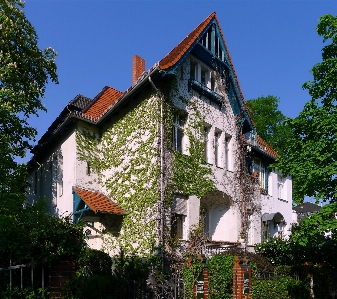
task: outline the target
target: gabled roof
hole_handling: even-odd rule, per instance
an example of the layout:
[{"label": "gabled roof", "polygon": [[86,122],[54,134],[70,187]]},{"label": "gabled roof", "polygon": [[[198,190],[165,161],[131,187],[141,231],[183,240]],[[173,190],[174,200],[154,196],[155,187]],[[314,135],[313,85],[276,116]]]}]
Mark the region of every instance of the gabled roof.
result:
[{"label": "gabled roof", "polygon": [[[171,51],[148,71],[143,73],[134,85],[129,88],[124,92],[119,91],[113,88],[106,86],[102,90],[92,101],[86,97],[76,98],[71,102],[70,102],[65,109],[73,102],[73,105],[78,108],[70,111],[70,113],[67,113],[66,117],[58,118],[57,123],[53,123],[50,129],[55,133],[61,126],[72,118],[77,118],[97,124],[104,119],[106,115],[120,103],[122,103],[135,91],[148,81],[149,77],[154,75],[162,70],[165,71],[176,65],[186,54],[188,54],[197,42],[201,35],[210,25],[215,23],[217,26],[225,48],[225,52],[226,60],[229,64],[232,71],[234,81],[241,98],[243,105],[252,124],[254,124],[253,120],[246,106],[240,85],[229,53],[228,48],[215,12],[213,12],[202,22],[187,36]],[[267,153],[276,158],[277,154],[262,139],[257,141],[266,149]],[[39,142],[39,146],[43,145],[50,138],[51,134],[45,134]]]},{"label": "gabled roof", "polygon": [[214,12],[210,15],[201,23],[187,36],[171,51],[159,62],[159,65],[160,69],[165,70],[171,67],[178,62],[192,45],[215,16],[215,12]]},{"label": "gabled roof", "polygon": [[318,212],[321,208],[321,207],[315,204],[308,202],[306,202],[293,208],[297,213],[311,213]]},{"label": "gabled roof", "polygon": [[90,118],[97,120],[99,118],[106,113],[108,109],[112,107],[123,94],[124,93],[113,88],[106,86],[102,89],[102,90],[94,99],[92,103],[83,113],[84,116]]},{"label": "gabled roof", "polygon": [[98,212],[102,212],[122,215],[126,212],[122,209],[115,203],[102,193],[96,191],[92,191],[75,187],[73,189],[76,194],[96,213]]},{"label": "gabled roof", "polygon": [[[171,51],[162,59],[139,79],[136,84],[139,84],[143,81],[147,80],[150,73],[161,70],[165,71],[172,67],[189,51],[190,51],[193,44],[197,43],[198,39],[203,31],[214,21],[217,23],[225,47],[226,57],[230,65],[233,72],[235,83],[238,88],[241,97],[244,102],[244,99],[240,85],[227,47],[226,42],[222,33],[220,25],[215,12],[213,12],[202,22],[187,36]],[[106,86],[95,98],[92,104],[87,111],[79,115],[84,118],[92,121],[97,122],[111,109],[112,109],[117,102],[119,102],[129,94],[134,89],[134,85],[128,89],[123,93],[113,88]]]},{"label": "gabled roof", "polygon": [[190,48],[194,43],[196,43],[201,34],[210,23],[215,20],[217,24],[226,50],[227,58],[232,69],[234,74],[234,78],[240,93],[242,99],[244,99],[243,95],[236,73],[224,36],[222,32],[220,24],[216,16],[216,12],[213,12],[202,22],[188,35],[171,51],[159,62],[159,66],[161,70],[166,70],[171,67],[179,61]]},{"label": "gabled roof", "polygon": [[275,158],[278,156],[277,152],[272,149],[259,135],[257,135],[257,139],[258,143],[265,151],[267,153],[271,156]]},{"label": "gabled roof", "polygon": [[256,150],[268,155],[270,157],[274,159],[277,158],[278,155],[276,151],[271,148],[258,134],[256,137],[257,138],[252,140],[250,139],[244,135],[241,135],[241,139],[246,142],[250,145]]}]

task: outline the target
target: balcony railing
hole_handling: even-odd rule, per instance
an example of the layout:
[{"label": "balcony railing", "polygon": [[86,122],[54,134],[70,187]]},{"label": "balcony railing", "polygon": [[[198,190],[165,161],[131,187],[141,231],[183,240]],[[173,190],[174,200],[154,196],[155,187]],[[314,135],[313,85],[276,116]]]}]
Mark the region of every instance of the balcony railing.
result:
[{"label": "balcony railing", "polygon": [[216,103],[220,105],[221,105],[222,96],[217,93],[213,90],[210,89],[206,86],[192,77],[188,80],[188,89],[190,92],[191,88],[197,91],[201,94],[210,99]]}]

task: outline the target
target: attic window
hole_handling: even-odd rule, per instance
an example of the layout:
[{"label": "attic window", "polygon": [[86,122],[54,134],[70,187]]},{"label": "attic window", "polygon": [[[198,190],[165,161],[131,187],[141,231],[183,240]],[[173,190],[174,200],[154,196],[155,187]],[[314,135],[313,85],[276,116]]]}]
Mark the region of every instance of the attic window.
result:
[{"label": "attic window", "polygon": [[207,86],[207,73],[205,69],[201,69],[201,83],[206,86]]},{"label": "attic window", "polygon": [[215,89],[215,79],[212,75],[211,80],[211,90],[214,91]]},{"label": "attic window", "polygon": [[197,80],[197,63],[195,61],[191,60],[190,67],[190,78],[196,80]]}]

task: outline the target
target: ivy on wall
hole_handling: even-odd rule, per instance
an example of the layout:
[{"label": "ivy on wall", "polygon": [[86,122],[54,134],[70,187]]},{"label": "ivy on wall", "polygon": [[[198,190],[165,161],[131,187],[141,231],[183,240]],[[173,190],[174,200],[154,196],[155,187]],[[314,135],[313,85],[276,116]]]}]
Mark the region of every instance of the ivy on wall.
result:
[{"label": "ivy on wall", "polygon": [[104,187],[110,197],[127,213],[123,218],[122,228],[118,236],[106,235],[102,236],[107,246],[114,248],[118,247],[129,253],[150,253],[156,242],[155,218],[156,206],[159,195],[158,188],[159,166],[158,160],[159,156],[157,143],[158,125],[158,112],[159,98],[148,95],[145,99],[136,104],[107,128],[99,139],[92,133],[85,130],[79,130],[77,134],[78,156],[81,161],[90,161],[90,166],[93,172],[97,174],[97,183]]}]

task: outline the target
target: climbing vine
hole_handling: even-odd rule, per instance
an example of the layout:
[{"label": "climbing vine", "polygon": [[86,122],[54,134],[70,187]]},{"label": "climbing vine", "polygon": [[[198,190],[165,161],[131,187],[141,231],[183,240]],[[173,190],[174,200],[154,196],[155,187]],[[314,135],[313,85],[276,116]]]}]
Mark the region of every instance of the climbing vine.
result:
[{"label": "climbing vine", "polygon": [[78,155],[81,161],[86,162],[90,161],[90,166],[95,176],[95,180],[91,181],[93,189],[98,184],[104,188],[109,196],[127,213],[123,217],[121,231],[114,235],[110,233],[102,235],[106,246],[109,249],[118,247],[128,253],[145,254],[151,252],[156,243],[157,233],[155,228],[156,212],[156,207],[158,200],[158,179],[159,175],[158,154],[158,104],[159,99],[148,94],[145,100],[133,105],[126,113],[122,112],[104,132],[100,138],[86,129],[77,131]]}]

